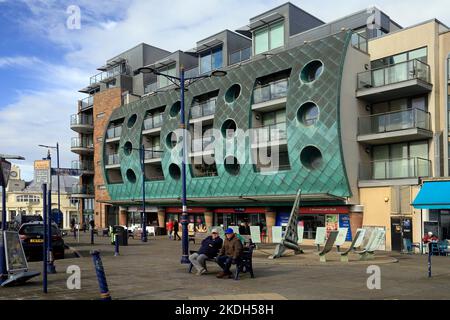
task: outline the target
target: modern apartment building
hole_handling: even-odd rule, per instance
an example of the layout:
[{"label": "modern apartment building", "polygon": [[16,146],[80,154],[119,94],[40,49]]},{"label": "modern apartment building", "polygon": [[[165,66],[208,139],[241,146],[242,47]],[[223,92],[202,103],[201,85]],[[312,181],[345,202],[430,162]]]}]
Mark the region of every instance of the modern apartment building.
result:
[{"label": "modern apartment building", "polygon": [[[82,91],[90,96],[79,103],[79,113],[72,117],[72,128],[80,134],[72,143],[72,150],[81,156],[74,166],[85,170],[75,197],[82,199],[81,211],[86,218],[94,215],[98,226],[140,224],[143,178],[146,185],[146,208],[148,223],[164,227],[167,219],[179,219],[181,212],[180,104],[178,91],[165,77],[137,73],[138,67],[149,66],[161,73],[178,76],[183,66],[188,76],[198,76],[219,69],[227,72],[226,77],[198,80],[191,84],[186,94],[186,116],[189,130],[187,183],[189,218],[194,224],[231,226],[246,221],[264,226],[270,241],[271,226],[286,224],[297,190],[302,189],[302,201],[299,220],[305,226],[305,238],[314,239],[316,227],[325,226],[330,229],[349,226],[353,234],[361,226],[387,228],[386,249],[398,249],[398,231],[404,237],[420,238],[422,217],[409,206],[417,192],[421,177],[437,177],[449,174],[449,73],[450,33],[446,26],[435,20],[404,29],[377,8],[372,8],[326,23],[289,3],[251,18],[248,25],[233,32],[226,30],[198,42],[194,49],[172,53],[142,44],[110,60]],[[139,150],[141,145],[145,146],[145,163],[142,171]]]}]

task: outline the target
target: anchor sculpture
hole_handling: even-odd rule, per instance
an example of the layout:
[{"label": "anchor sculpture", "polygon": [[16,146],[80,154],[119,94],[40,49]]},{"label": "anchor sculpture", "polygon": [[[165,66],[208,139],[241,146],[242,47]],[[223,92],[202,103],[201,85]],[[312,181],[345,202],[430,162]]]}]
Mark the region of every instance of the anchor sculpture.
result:
[{"label": "anchor sculpture", "polygon": [[298,221],[299,207],[300,203],[301,193],[301,188],[297,194],[291,213],[286,231],[284,236],[280,244],[276,247],[273,255],[268,258],[271,259],[276,259],[281,257],[287,249],[293,250],[295,254],[302,254],[303,252],[298,244],[298,227],[297,229]]}]

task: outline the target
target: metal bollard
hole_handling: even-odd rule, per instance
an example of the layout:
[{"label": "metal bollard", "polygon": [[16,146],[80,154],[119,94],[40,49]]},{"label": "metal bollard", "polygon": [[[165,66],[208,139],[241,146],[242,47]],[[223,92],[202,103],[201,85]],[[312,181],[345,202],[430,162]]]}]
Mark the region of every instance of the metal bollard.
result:
[{"label": "metal bollard", "polygon": [[114,238],[115,250],[114,256],[119,256],[119,247],[118,234],[115,234]]},{"label": "metal bollard", "polygon": [[92,255],[98,281],[99,285],[101,300],[105,301],[109,301],[112,300],[109,291],[105,273],[99,251],[95,250],[96,251],[91,251],[91,255]]},{"label": "metal bollard", "polygon": [[91,231],[91,245],[94,245],[94,229],[89,230]]},{"label": "metal bollard", "polygon": [[430,279],[432,276],[432,245],[431,241],[428,245],[428,276]]}]

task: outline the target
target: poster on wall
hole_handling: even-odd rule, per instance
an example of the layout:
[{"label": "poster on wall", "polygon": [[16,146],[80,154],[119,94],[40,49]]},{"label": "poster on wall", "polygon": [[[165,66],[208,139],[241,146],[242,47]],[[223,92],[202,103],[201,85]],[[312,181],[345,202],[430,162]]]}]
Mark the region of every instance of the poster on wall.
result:
[{"label": "poster on wall", "polygon": [[332,231],[337,231],[339,227],[338,219],[338,215],[337,215],[331,214],[333,215],[326,215],[325,228],[326,226],[326,233],[327,239]]},{"label": "poster on wall", "polygon": [[339,214],[339,228],[348,228],[348,231],[347,236],[345,241],[351,242],[352,240],[352,235],[351,228],[350,219],[349,215],[345,214],[341,214],[340,216]]}]

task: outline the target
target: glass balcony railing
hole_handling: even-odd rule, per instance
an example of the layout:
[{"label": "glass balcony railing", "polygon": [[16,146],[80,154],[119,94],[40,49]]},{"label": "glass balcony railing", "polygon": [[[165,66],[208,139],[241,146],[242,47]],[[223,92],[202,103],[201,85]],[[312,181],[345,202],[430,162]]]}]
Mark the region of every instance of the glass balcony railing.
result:
[{"label": "glass balcony railing", "polygon": [[80,101],[80,107],[81,111],[83,111],[92,107],[93,107],[94,101],[94,96],[90,96],[81,100]]},{"label": "glass balcony railing", "polygon": [[112,139],[121,137],[122,131],[122,126],[114,126],[116,127],[112,127],[108,128],[107,133],[107,139]]},{"label": "glass balcony railing", "polygon": [[420,128],[426,130],[431,130],[431,116],[428,112],[418,109],[410,109],[406,110],[374,115],[359,118],[359,135],[375,134],[415,128]]},{"label": "glass balcony railing", "polygon": [[150,117],[147,117],[144,121],[144,130],[150,130],[155,128],[159,128],[162,126],[163,122],[163,115],[161,112],[159,115],[155,115]]},{"label": "glass balcony railing", "polygon": [[431,176],[431,161],[423,158],[406,158],[402,159],[394,159],[374,161],[360,165],[360,180],[377,180],[400,179],[408,178],[429,177]]},{"label": "glass balcony railing", "polygon": [[76,160],[78,161],[72,161],[72,165],[71,168],[73,169],[85,171],[94,171],[94,165],[92,161],[80,161]]},{"label": "glass balcony railing", "polygon": [[86,148],[93,149],[94,147],[94,145],[92,139],[83,138],[75,137],[76,138],[72,138],[71,145],[72,148]]},{"label": "glass balcony railing", "polygon": [[92,185],[79,185],[77,184],[72,186],[72,194],[89,195],[94,195],[94,186]]},{"label": "glass balcony railing", "polygon": [[239,63],[243,61],[249,60],[251,57],[252,52],[252,48],[250,47],[246,48],[245,48],[232,53],[229,56],[229,65],[231,65]]},{"label": "glass balcony railing", "polygon": [[99,73],[95,75],[90,78],[90,85],[93,85],[98,83],[104,80],[118,76],[125,73],[126,69],[124,64],[120,64],[106,71]]},{"label": "glass balcony railing", "polygon": [[358,74],[358,90],[384,86],[414,79],[419,79],[429,83],[430,81],[430,66],[419,60],[411,60],[376,69],[367,71]]},{"label": "glass balcony railing", "polygon": [[144,89],[144,93],[146,94],[150,93],[155,92],[158,90],[158,86],[157,82],[153,82],[155,83],[151,83],[147,85]]},{"label": "glass balcony railing", "polygon": [[208,136],[201,138],[192,140],[192,152],[198,152],[214,150],[214,146],[213,141],[214,143],[214,137],[212,136]]},{"label": "glass balcony railing", "polygon": [[272,100],[283,98],[287,96],[288,86],[288,79],[284,79],[279,81],[273,82],[266,85],[255,88],[253,94],[253,103],[256,104],[266,102]]},{"label": "glass balcony railing", "polygon": [[361,35],[357,33],[353,33],[352,35],[351,42],[353,47],[357,49],[367,53],[368,51],[368,42],[366,38]]},{"label": "glass balcony railing", "polygon": [[76,114],[71,116],[71,126],[77,126],[82,125],[89,126],[93,126],[93,120],[92,116],[90,116],[83,114]]},{"label": "glass balcony railing", "polygon": [[201,103],[194,104],[191,109],[191,115],[192,119],[200,118],[203,117],[213,115],[215,114],[216,107],[216,103],[217,99],[215,98],[216,99],[211,99],[205,102]]},{"label": "glass balcony railing", "polygon": [[259,143],[257,144],[264,143],[275,142],[279,142],[287,139],[286,127],[286,123],[280,123],[266,126],[256,127],[253,130],[253,143]]},{"label": "glass balcony railing", "polygon": [[200,75],[199,68],[200,67],[196,67],[186,70],[185,71],[185,78],[199,77],[198,76]]},{"label": "glass balcony railing", "polygon": [[120,163],[120,161],[119,154],[108,154],[106,158],[106,165],[119,165]]},{"label": "glass balcony railing", "polygon": [[146,160],[156,159],[160,159],[162,156],[163,152],[161,148],[159,147],[153,147],[155,148],[146,149],[144,155]]}]

